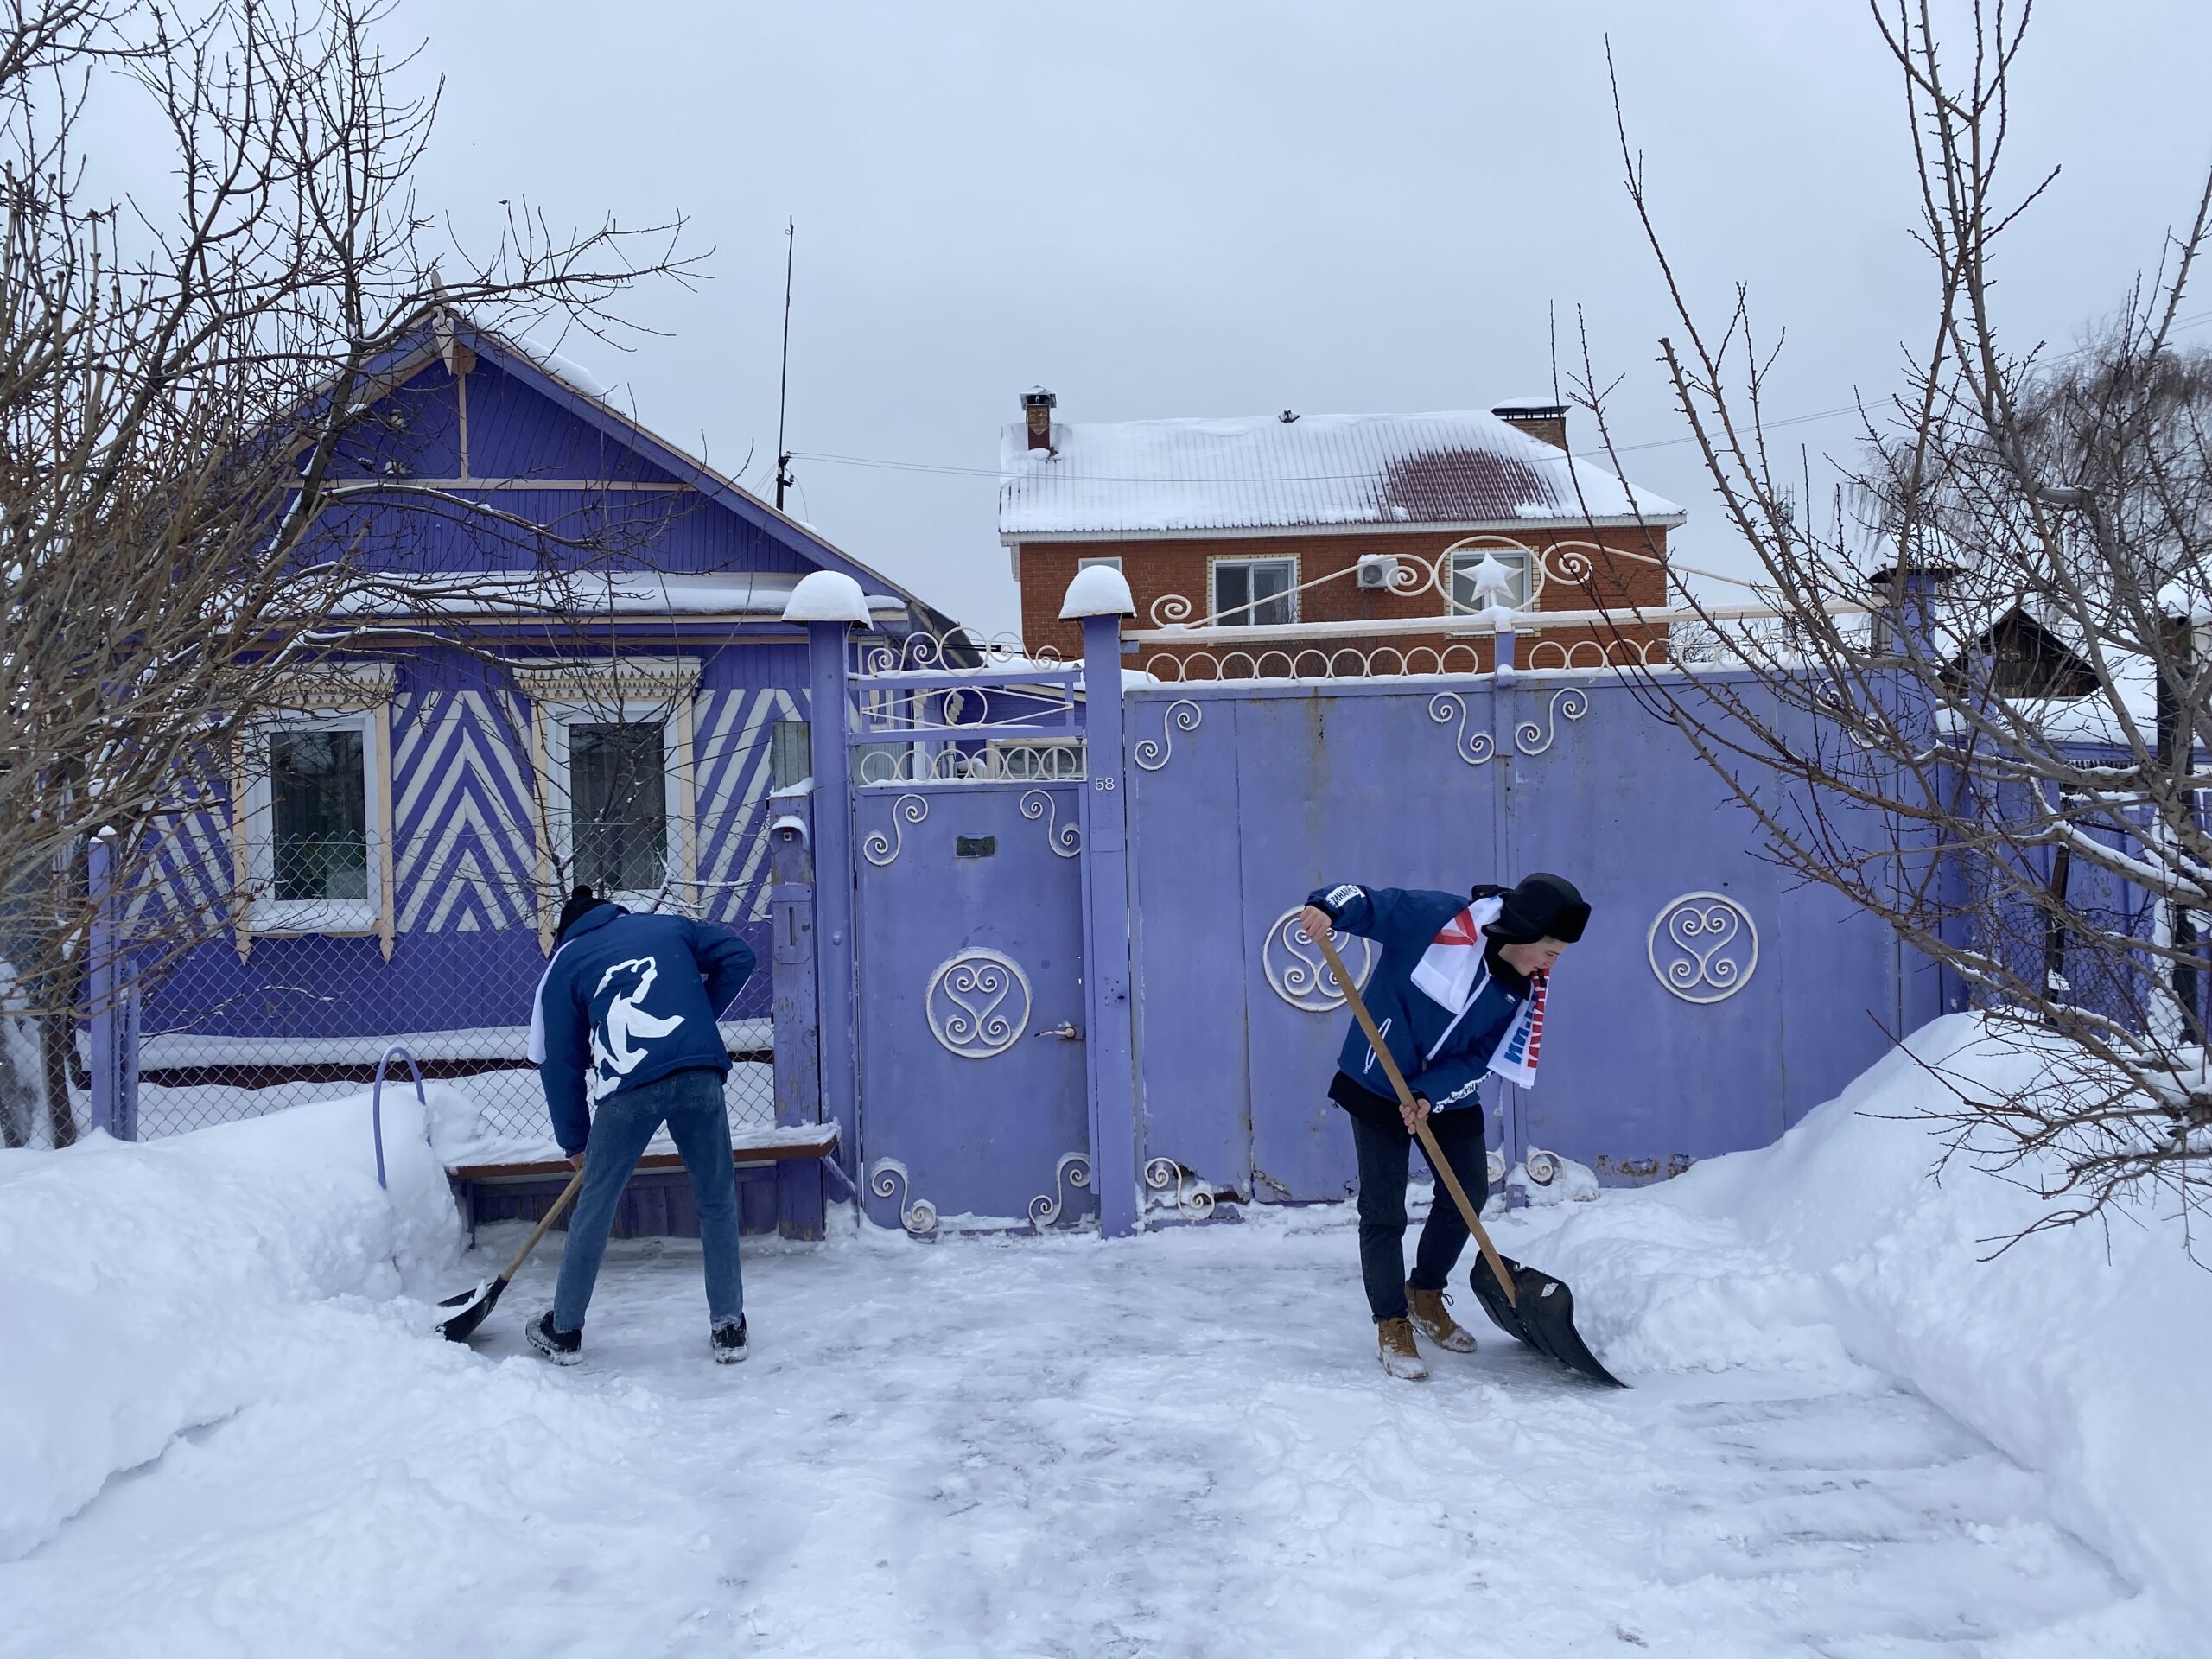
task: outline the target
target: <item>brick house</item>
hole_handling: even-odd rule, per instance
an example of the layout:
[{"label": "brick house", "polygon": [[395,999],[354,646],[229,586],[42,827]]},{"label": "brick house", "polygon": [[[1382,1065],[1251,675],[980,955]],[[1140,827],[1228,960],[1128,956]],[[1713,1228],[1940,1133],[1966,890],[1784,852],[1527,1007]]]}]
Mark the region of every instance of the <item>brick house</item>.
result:
[{"label": "brick house", "polygon": [[[1080,652],[1078,631],[1057,619],[1065,586],[1086,563],[1110,559],[1130,582],[1141,629],[1180,623],[1208,628],[1215,652],[1243,645],[1227,631],[1245,628],[1251,650],[1299,654],[1302,673],[1313,647],[1265,632],[1291,624],[1378,622],[1470,614],[1481,608],[1472,572],[1486,552],[1507,568],[1515,607],[1547,613],[1666,606],[1666,535],[1685,520],[1680,507],[1567,453],[1566,410],[1552,403],[1519,402],[1482,411],[1394,416],[1300,416],[1070,423],[1053,419],[1054,395],[1039,387],[1023,395],[1024,420],[1002,432],[1000,531],[1020,589],[1023,639],[1032,651]],[[1650,637],[1631,622],[1541,627],[1522,639],[1522,666],[1581,666]],[[1344,626],[1328,629],[1321,648],[1451,652],[1445,667],[1488,669],[1491,657],[1486,635],[1361,633]],[[1282,655],[1262,672],[1292,672]]]}]

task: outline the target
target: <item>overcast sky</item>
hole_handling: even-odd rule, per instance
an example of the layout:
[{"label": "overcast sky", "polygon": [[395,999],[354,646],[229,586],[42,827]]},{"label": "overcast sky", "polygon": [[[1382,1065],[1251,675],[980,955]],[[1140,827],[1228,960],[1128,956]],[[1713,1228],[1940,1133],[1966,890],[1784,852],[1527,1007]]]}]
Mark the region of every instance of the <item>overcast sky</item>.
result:
[{"label": "overcast sky", "polygon": [[[1790,330],[1773,410],[1809,414],[1893,385],[1902,343],[1928,336],[1929,275],[1909,238],[1915,199],[1897,78],[1862,6],[1845,0],[1589,0],[1584,3],[719,3],[410,0],[392,21],[447,82],[423,200],[467,224],[524,195],[563,222],[686,214],[711,281],[632,294],[624,312],[658,332],[626,356],[586,340],[568,346],[654,429],[706,457],[771,495],[785,219],[798,222],[789,430],[799,484],[791,506],[837,543],[971,624],[1010,627],[1017,600],[994,523],[998,435],[1024,386],[1043,381],[1066,419],[1471,409],[1550,387],[1548,308],[1584,308],[1600,360],[1624,375],[1616,426],[1636,480],[1688,508],[1678,550],[1726,564],[1728,541],[1651,361],[1669,318],[1621,188],[1603,51],[1611,33],[1630,121],[1679,265],[1709,303],[1745,280],[1768,326]],[[2021,340],[2069,340],[2158,256],[2162,233],[2190,210],[2212,144],[2203,90],[2212,11],[2202,0],[2045,0],[2017,94],[2014,184],[2063,162],[2055,191],[2012,239],[2000,299]],[[1849,420],[1807,423],[1787,434],[1819,449],[1848,444]]]}]

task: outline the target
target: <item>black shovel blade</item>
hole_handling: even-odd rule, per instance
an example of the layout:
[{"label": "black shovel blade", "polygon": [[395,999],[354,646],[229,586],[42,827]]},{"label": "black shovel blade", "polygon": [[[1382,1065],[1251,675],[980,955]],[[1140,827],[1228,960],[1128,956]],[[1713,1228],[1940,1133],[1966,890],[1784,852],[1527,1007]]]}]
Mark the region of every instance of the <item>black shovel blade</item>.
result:
[{"label": "black shovel blade", "polygon": [[499,1299],[508,1281],[503,1278],[494,1278],[473,1290],[442,1300],[439,1306],[456,1310],[435,1325],[435,1330],[449,1340],[465,1343],[484,1321]]},{"label": "black shovel blade", "polygon": [[1519,1341],[1583,1376],[1612,1387],[1627,1387],[1606,1370],[1584,1342],[1574,1325],[1573,1295],[1566,1282],[1506,1257],[1501,1257],[1513,1279],[1517,1302],[1509,1302],[1485,1256],[1478,1255],[1471,1274],[1471,1287],[1492,1323]]}]

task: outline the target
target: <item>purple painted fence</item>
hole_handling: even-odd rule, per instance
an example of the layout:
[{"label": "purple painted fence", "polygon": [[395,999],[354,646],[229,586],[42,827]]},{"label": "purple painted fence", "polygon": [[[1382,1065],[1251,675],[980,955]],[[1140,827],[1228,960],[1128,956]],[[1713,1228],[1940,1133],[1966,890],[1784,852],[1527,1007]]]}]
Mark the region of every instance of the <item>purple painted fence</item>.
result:
[{"label": "purple painted fence", "polygon": [[[1135,693],[1128,701],[1138,1031],[1146,1160],[1172,1159],[1192,1188],[1268,1201],[1341,1198],[1353,1178],[1350,1136],[1324,1093],[1349,1016],[1294,917],[1311,889],[1338,881],[1458,891],[1544,868],[1574,879],[1594,906],[1592,928],[1554,976],[1536,1089],[1485,1085],[1491,1148],[1514,1162],[1541,1148],[1592,1165],[1611,1182],[1649,1180],[1718,1153],[1766,1143],[1882,1051],[1915,995],[1888,931],[1821,894],[1784,893],[1757,853],[1756,825],[1618,673],[1526,673],[1511,681],[1427,679],[1181,687]],[[1346,941],[1355,974],[1369,959],[1360,941]]]},{"label": "purple painted fence", "polygon": [[[945,1215],[1065,1221],[1091,1180],[1106,1230],[1210,1213],[1216,1201],[1301,1202],[1344,1198],[1354,1175],[1349,1134],[1324,1095],[1347,1018],[1295,916],[1309,890],[1336,880],[1451,890],[1549,868],[1583,886],[1597,920],[1555,978],[1536,1089],[1486,1088],[1491,1149],[1504,1162],[1549,1151],[1589,1164],[1614,1184],[1664,1178],[1698,1159],[1768,1142],[1936,1007],[1935,976],[1910,967],[1886,929],[1824,893],[1786,891],[1758,853],[1756,823],[1618,671],[1120,688],[1118,638],[1109,619],[1091,621],[1084,688],[1071,670],[849,676],[840,652],[816,702],[846,709],[845,732],[817,728],[817,755],[863,753],[902,781],[846,786],[854,943],[824,950],[824,975],[852,986],[854,1134],[872,1214],[925,1235]],[[1009,785],[981,762],[992,747],[1048,729],[1084,735],[1080,779]],[[1007,704],[1056,684],[1083,695],[1046,715]],[[988,718],[956,726],[952,693]]]}]

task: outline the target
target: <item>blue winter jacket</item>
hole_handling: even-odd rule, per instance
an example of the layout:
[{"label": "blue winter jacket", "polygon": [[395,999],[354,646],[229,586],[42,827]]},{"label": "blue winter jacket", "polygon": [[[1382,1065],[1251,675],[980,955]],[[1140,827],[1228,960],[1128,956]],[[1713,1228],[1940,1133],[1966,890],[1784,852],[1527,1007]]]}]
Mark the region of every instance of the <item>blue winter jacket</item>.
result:
[{"label": "blue winter jacket", "polygon": [[[1410,976],[1440,931],[1471,904],[1468,896],[1438,891],[1371,888],[1348,884],[1316,890],[1306,901],[1331,914],[1338,931],[1373,939],[1382,949],[1362,996],[1410,1089],[1440,1111],[1478,1107],[1478,1088],[1495,1052],[1531,990],[1529,982],[1489,954],[1490,973],[1480,992],[1455,1024],[1452,1012],[1414,987]],[[1392,1084],[1356,1020],[1339,1053],[1339,1070],[1370,1094],[1393,1098]]]},{"label": "blue winter jacket", "polygon": [[572,1158],[586,1147],[591,1126],[588,1106],[680,1071],[708,1068],[727,1074],[731,1064],[716,1022],[757,965],[754,954],[741,939],[675,915],[634,914],[609,902],[589,911],[569,928],[548,965],[533,1011],[531,1057],[538,1065],[556,1138]]}]

